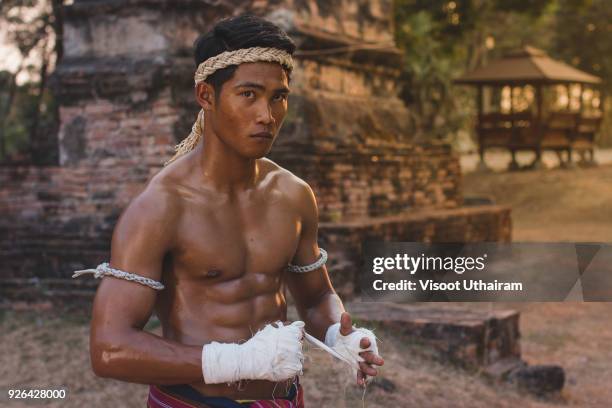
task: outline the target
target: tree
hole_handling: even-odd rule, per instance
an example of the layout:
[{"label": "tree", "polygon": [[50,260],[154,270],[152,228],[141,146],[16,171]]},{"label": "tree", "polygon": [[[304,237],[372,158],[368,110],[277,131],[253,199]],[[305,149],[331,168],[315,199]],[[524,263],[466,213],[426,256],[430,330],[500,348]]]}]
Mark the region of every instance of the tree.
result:
[{"label": "tree", "polygon": [[466,89],[453,86],[452,80],[465,71],[482,65],[490,58],[509,48],[514,48],[535,39],[547,40],[538,30],[548,21],[543,16],[549,16],[551,0],[511,0],[503,1],[475,0],[395,0],[395,12],[396,42],[405,54],[402,78],[402,90],[400,95],[409,108],[417,126],[417,135],[423,138],[438,138],[454,142],[458,134],[472,128],[471,123],[473,116],[473,96]]},{"label": "tree", "polygon": [[556,7],[554,37],[552,44],[552,51],[554,55],[586,71],[601,77],[603,81],[602,87],[603,95],[601,99],[602,103],[607,100],[603,121],[598,142],[600,146],[612,146],[612,112],[610,108],[612,92],[612,3],[608,0],[558,0],[558,7]]},{"label": "tree", "polygon": [[[37,156],[41,121],[48,122],[51,115],[57,122],[57,109],[48,94],[47,81],[49,74],[56,62],[63,54],[63,0],[5,0],[0,3],[0,21],[7,33],[8,40],[17,47],[21,56],[16,72],[5,74],[6,87],[1,99],[0,110],[0,159],[6,159],[8,154],[7,145],[18,146],[14,139],[21,139],[22,149],[29,150],[29,155]],[[25,72],[29,75],[28,85],[20,88],[17,84],[17,77]],[[20,90],[33,96],[20,98],[16,97]],[[19,122],[14,121],[17,117],[21,118]],[[27,104],[21,106],[17,101]]]}]

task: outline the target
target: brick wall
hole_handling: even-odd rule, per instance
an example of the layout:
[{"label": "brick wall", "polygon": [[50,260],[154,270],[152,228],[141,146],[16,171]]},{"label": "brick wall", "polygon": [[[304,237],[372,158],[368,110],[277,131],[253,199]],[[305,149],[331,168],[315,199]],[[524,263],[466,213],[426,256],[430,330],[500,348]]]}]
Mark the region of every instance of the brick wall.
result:
[{"label": "brick wall", "polygon": [[94,265],[108,258],[111,234],[118,215],[172,154],[172,146],[188,134],[199,108],[193,99],[193,62],[190,57],[192,41],[218,18],[249,8],[283,25],[298,44],[301,54],[296,56],[296,67],[292,75],[290,109],[271,158],[306,180],[314,188],[320,209],[322,243],[333,243],[332,253],[342,265],[354,262],[341,254],[358,249],[359,240],[377,231],[383,239],[438,240],[448,235],[465,240],[509,240],[509,210],[495,207],[463,210],[459,162],[448,145],[414,140],[409,113],[396,95],[401,55],[393,46],[339,53],[318,52],[358,44],[362,41],[390,43],[391,0],[334,2],[311,0],[240,1],[136,0],[128,2],[78,0],[66,9],[66,54],[50,81],[61,104],[58,140],[60,165],[52,167],[0,167],[0,277],[67,277],[73,269]]},{"label": "brick wall", "polygon": [[464,242],[510,242],[512,238],[511,210],[508,206],[486,205],[445,209],[417,209],[396,215],[341,222],[324,222],[320,224],[320,245],[330,251],[330,260],[328,265],[335,288],[346,298],[350,298],[358,289],[358,274],[362,245],[366,241],[423,242],[427,243],[438,242],[459,243]]}]

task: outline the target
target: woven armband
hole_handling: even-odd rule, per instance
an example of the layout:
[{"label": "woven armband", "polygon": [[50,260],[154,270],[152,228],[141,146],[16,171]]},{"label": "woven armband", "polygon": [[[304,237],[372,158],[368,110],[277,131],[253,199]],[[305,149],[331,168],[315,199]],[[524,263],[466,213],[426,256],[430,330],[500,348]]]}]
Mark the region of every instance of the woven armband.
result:
[{"label": "woven armband", "polygon": [[71,278],[75,278],[85,274],[93,274],[95,278],[100,278],[106,275],[125,280],[136,282],[156,290],[160,290],[164,289],[164,285],[159,282],[149,278],[110,267],[109,263],[100,263],[95,269],[88,269],[75,271]]},{"label": "woven armband", "polygon": [[303,273],[313,271],[323,266],[326,262],[328,258],[327,252],[323,248],[319,248],[320,252],[320,256],[318,260],[311,264],[302,266],[289,264],[287,268],[288,272]]}]

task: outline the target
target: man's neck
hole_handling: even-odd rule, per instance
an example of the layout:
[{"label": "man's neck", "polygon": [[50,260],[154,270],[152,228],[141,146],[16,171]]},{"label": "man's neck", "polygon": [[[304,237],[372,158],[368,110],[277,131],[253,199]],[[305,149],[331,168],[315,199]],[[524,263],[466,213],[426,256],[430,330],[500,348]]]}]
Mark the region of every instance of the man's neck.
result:
[{"label": "man's neck", "polygon": [[197,167],[202,181],[220,192],[229,193],[237,193],[252,188],[256,183],[259,173],[259,165],[257,159],[248,159],[238,155],[236,152],[230,149],[215,136],[206,136],[196,147],[194,152],[197,158]]}]

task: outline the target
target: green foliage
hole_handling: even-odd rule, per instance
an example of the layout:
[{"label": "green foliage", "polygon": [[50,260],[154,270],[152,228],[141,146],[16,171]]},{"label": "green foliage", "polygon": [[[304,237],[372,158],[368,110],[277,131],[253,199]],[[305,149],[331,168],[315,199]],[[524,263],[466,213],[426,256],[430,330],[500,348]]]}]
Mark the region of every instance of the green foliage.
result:
[{"label": "green foliage", "polygon": [[27,84],[22,86],[16,86],[15,92],[11,106],[7,106],[8,100],[8,89],[4,87],[0,94],[0,111],[6,110],[7,114],[1,124],[3,132],[5,153],[7,157],[16,156],[23,154],[28,150],[29,142],[30,130],[34,113],[37,108],[36,103],[36,96],[32,94],[31,85]]},{"label": "green foliage", "polygon": [[[18,49],[21,55],[19,65],[14,73],[4,72],[0,73],[0,144],[0,161],[29,161],[37,159],[51,135],[41,133],[47,129],[54,129],[57,122],[57,109],[46,86],[49,68],[60,55],[62,49],[61,32],[61,10],[64,0],[2,0],[0,4],[0,21],[7,36],[7,40]],[[18,85],[16,79],[21,73],[27,73],[30,80],[27,84]],[[42,158],[41,163],[55,162],[54,149],[48,149],[54,157]],[[37,60],[36,64],[25,65],[33,57]]]},{"label": "green foliage", "polygon": [[602,87],[605,96],[607,94],[603,121],[599,136],[598,145],[603,146],[612,146],[612,10],[612,3],[608,0],[558,0],[558,6],[555,11],[554,36],[551,46],[551,54],[585,71],[601,77],[603,81]]},{"label": "green foliage", "polygon": [[452,78],[458,75],[462,68],[462,56],[460,50],[449,41],[444,41],[447,24],[434,19],[434,15],[428,11],[422,10],[412,13],[405,8],[399,8],[396,17],[396,38],[398,46],[405,52],[402,79],[403,88],[400,95],[409,107],[417,128],[417,136],[432,136],[438,138],[445,138],[454,133],[465,126],[465,121],[470,119],[465,114],[456,111],[458,104],[470,100],[452,97]]},{"label": "green foliage", "polygon": [[612,3],[608,0],[559,0],[559,5],[556,11],[555,36],[551,46],[555,55],[581,69],[599,76],[603,79],[607,90],[612,92],[612,83],[610,79],[612,74]]},{"label": "green foliage", "polygon": [[504,1],[474,0],[395,0],[395,11],[396,43],[405,52],[402,73],[402,90],[400,95],[409,108],[417,126],[417,136],[424,138],[439,138],[455,143],[461,133],[471,132],[475,108],[475,98],[473,90],[451,84],[453,79],[510,49],[529,44],[547,49],[551,38],[550,29],[556,9],[554,0],[514,0]]}]

